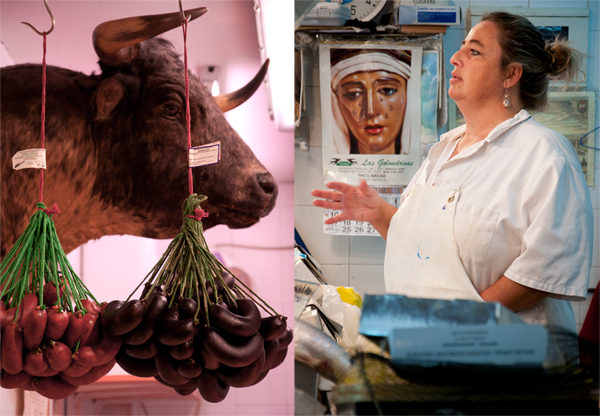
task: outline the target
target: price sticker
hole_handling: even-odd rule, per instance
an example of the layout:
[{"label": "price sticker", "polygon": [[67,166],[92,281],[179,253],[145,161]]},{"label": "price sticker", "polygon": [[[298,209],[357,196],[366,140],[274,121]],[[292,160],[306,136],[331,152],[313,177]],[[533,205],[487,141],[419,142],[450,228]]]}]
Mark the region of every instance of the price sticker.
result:
[{"label": "price sticker", "polygon": [[13,170],[19,170],[29,168],[42,169],[46,169],[46,149],[36,148],[38,149],[30,149],[19,151],[12,157]]},{"label": "price sticker", "polygon": [[220,146],[220,141],[202,146],[189,148],[189,166],[190,168],[208,165],[218,163],[221,157]]}]

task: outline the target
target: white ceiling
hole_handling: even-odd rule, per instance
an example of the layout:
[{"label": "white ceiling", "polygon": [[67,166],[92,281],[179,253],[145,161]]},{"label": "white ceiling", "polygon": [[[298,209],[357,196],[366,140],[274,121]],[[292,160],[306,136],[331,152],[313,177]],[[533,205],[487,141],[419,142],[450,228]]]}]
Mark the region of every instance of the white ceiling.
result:
[{"label": "white ceiling", "polygon": [[[189,24],[188,32],[188,54],[189,68],[195,71],[202,65],[219,65],[221,73],[221,92],[230,92],[246,84],[261,66],[253,0],[211,0],[205,1],[183,0],[184,9],[207,7],[209,12]],[[52,1],[48,3],[56,22],[55,30],[47,37],[47,63],[87,73],[98,72],[97,59],[92,44],[92,33],[95,26],[105,21],[133,16],[179,12],[178,0],[163,1],[143,0],[132,1],[102,0]],[[244,105],[227,113],[228,119],[278,181],[293,181],[293,159],[288,160],[281,155],[293,156],[293,132],[279,132],[268,116],[266,96],[264,86]],[[0,0],[0,40],[15,63],[42,63],[42,37],[20,22],[26,21],[41,31],[49,30],[52,23],[42,0],[10,1]],[[183,31],[178,27],[161,36],[173,43],[177,51],[183,56]],[[264,114],[259,118],[244,113],[250,108],[264,109]],[[288,18],[292,30],[293,15]]]}]

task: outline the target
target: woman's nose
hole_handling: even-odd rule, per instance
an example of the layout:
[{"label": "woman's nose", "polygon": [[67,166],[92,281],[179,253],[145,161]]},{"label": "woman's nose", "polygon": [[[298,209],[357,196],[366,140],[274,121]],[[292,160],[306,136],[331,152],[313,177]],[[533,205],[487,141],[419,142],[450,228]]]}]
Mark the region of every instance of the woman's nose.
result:
[{"label": "woman's nose", "polygon": [[451,57],[450,62],[452,66],[458,67],[462,61],[462,60],[460,56],[461,50],[459,50]]}]

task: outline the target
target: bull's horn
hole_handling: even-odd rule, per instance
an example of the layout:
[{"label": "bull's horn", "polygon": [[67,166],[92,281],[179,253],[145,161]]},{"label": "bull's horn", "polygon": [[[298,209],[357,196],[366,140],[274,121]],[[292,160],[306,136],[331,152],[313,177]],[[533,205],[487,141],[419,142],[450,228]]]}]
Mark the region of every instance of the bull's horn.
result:
[{"label": "bull's horn", "polygon": [[[94,48],[100,60],[109,65],[117,65],[131,61],[135,56],[135,52],[132,46],[140,42],[158,35],[181,25],[181,15],[179,11],[174,13],[134,17],[114,20],[105,22],[99,25],[94,29],[93,36],[93,42]],[[207,12],[207,8],[201,7],[183,12],[186,17],[191,15],[190,21],[195,19]]]},{"label": "bull's horn", "polygon": [[250,98],[258,88],[262,82],[269,66],[269,59],[267,59],[255,77],[246,85],[237,91],[221,95],[214,97],[222,112],[225,112],[233,109],[240,105]]}]

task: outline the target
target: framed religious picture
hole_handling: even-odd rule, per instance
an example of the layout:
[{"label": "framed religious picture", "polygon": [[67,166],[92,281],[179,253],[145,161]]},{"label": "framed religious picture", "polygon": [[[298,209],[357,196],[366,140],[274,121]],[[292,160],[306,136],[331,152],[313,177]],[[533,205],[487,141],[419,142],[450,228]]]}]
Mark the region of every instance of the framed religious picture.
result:
[{"label": "framed religious picture", "polygon": [[322,133],[324,182],[339,181],[356,184],[364,178],[370,186],[394,186],[407,185],[420,166],[421,96],[421,69],[423,53],[423,45],[403,44],[384,39],[369,41],[329,41],[321,43],[319,51],[320,65],[320,87],[322,114]]}]

